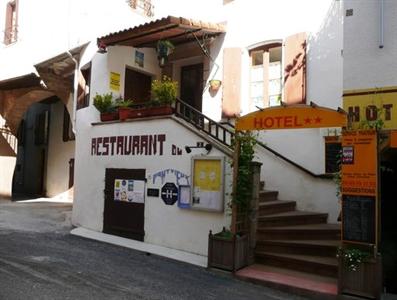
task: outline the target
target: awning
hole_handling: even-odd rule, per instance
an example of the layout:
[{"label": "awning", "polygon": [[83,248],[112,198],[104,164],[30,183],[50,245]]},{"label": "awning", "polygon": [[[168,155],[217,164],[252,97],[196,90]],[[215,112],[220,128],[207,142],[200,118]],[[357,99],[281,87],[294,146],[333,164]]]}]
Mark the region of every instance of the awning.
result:
[{"label": "awning", "polygon": [[28,74],[17,77],[11,78],[1,81],[0,82],[0,91],[19,89],[26,88],[37,87],[41,87],[40,80],[41,82],[40,77],[33,73]]},{"label": "awning", "polygon": [[138,48],[143,47],[156,47],[157,41],[162,40],[169,40],[175,45],[189,42],[195,39],[195,36],[200,39],[204,37],[210,37],[218,35],[225,32],[225,27],[221,24],[211,23],[178,17],[170,16],[164,18],[128,29],[114,33],[98,38],[97,42],[98,46],[103,45],[109,46],[114,45],[121,45],[130,46]]}]

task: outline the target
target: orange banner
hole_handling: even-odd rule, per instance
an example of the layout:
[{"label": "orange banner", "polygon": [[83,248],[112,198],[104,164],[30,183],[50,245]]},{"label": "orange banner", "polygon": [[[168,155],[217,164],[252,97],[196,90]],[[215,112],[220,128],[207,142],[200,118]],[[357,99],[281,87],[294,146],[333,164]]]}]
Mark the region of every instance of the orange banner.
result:
[{"label": "orange banner", "polygon": [[347,124],[347,116],[344,112],[340,112],[330,109],[322,107],[305,105],[294,105],[292,106],[280,106],[267,108],[261,111],[254,112],[237,119],[236,124],[236,130],[259,130],[263,129],[267,130],[274,129],[287,129],[310,128],[333,127],[345,127]]},{"label": "orange banner", "polygon": [[367,130],[365,131],[344,131],[342,134],[342,175],[341,190],[342,194],[369,196],[377,196],[377,135],[375,130]]}]

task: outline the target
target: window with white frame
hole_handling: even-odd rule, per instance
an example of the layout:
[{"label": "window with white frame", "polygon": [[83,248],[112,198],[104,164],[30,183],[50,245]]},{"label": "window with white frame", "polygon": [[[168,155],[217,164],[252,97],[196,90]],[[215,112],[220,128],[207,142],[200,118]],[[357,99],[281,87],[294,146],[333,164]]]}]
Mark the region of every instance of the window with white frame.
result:
[{"label": "window with white frame", "polygon": [[250,51],[250,92],[251,106],[252,110],[256,110],[259,108],[269,107],[271,106],[280,105],[282,97],[282,50],[281,43],[275,43],[259,47],[258,47]]}]

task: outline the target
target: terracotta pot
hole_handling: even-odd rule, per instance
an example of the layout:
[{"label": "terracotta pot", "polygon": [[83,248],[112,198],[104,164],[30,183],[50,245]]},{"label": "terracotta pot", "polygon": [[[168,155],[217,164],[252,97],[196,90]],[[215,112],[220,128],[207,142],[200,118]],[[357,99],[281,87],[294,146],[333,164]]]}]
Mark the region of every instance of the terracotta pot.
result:
[{"label": "terracotta pot", "polygon": [[214,79],[209,81],[210,87],[211,90],[214,91],[218,91],[221,85],[221,81],[220,80],[216,80]]},{"label": "terracotta pot", "polygon": [[169,115],[173,113],[173,108],[170,106],[159,106],[157,107],[152,107],[148,108],[150,117],[151,116],[156,116]]},{"label": "terracotta pot", "polygon": [[130,113],[132,110],[131,108],[127,107],[120,107],[118,108],[119,118],[122,122],[123,121],[129,118]]}]

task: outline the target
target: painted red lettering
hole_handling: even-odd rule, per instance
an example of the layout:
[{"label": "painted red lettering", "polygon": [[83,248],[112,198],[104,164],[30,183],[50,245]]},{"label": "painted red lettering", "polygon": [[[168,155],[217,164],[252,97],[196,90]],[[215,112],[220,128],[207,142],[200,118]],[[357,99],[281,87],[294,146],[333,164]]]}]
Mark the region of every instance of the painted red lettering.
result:
[{"label": "painted red lettering", "polygon": [[287,127],[292,127],[292,120],[293,122],[292,116],[285,116],[284,119],[284,126]]},{"label": "painted red lettering", "polygon": [[266,128],[270,128],[274,126],[274,119],[270,117],[266,118],[264,120],[264,127]]}]

